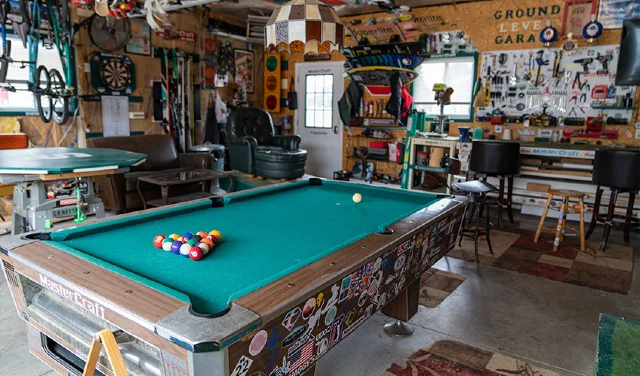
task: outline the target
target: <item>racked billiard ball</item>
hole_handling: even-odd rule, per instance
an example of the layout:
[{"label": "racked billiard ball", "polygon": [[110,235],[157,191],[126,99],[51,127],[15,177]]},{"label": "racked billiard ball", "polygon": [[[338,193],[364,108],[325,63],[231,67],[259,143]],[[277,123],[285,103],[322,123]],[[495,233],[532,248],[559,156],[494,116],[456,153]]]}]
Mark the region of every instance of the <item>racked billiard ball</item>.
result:
[{"label": "racked billiard ball", "polygon": [[196,242],[200,242],[202,238],[200,235],[194,235],[192,238],[192,239],[198,241]]},{"label": "racked billiard ball", "polygon": [[182,236],[185,238],[190,239],[194,236],[193,235],[191,232],[185,232]]},{"label": "racked billiard ball", "polygon": [[222,238],[222,237],[221,233],[217,230],[213,230],[209,232],[209,235],[214,235],[220,242]]},{"label": "racked billiard ball", "polygon": [[206,237],[200,240],[202,241],[200,242],[205,243],[211,247],[213,243],[213,242],[210,238]]},{"label": "racked billiard ball", "polygon": [[179,253],[184,257],[189,257],[189,252],[192,247],[194,247],[190,244],[186,243],[180,247]]},{"label": "racked billiard ball", "polygon": [[166,238],[163,243],[162,245],[162,249],[169,252],[171,251],[171,247],[173,242],[174,242],[172,239],[168,238]]},{"label": "racked billiard ball", "polygon": [[170,235],[169,234],[169,238],[174,240],[174,241],[178,239],[179,235],[174,233]]},{"label": "racked billiard ball", "polygon": [[202,238],[206,237],[208,235],[207,233],[203,231],[198,231],[196,235],[200,236]]},{"label": "racked billiard ball", "polygon": [[154,239],[153,243],[155,247],[161,249],[162,247],[162,245],[165,239],[165,236],[163,235],[158,235],[154,237]]},{"label": "racked billiard ball", "polygon": [[181,241],[177,240],[178,241],[174,241],[171,246],[171,252],[175,254],[179,254],[180,253],[180,249],[183,244]]},{"label": "racked billiard ball", "polygon": [[188,257],[192,260],[194,261],[198,261],[202,259],[203,258],[205,253],[204,252],[202,249],[197,246],[195,246],[190,249]]},{"label": "racked billiard ball", "polygon": [[197,247],[201,248],[205,255],[208,253],[211,247],[206,243],[202,242],[196,244]]},{"label": "racked billiard ball", "polygon": [[220,239],[215,235],[211,234],[207,236],[207,240],[208,239],[214,243],[214,244],[219,242]]},{"label": "racked billiard ball", "polygon": [[191,244],[189,245],[195,246],[198,242],[196,240],[192,238],[193,239],[186,240],[188,241],[184,244]]}]

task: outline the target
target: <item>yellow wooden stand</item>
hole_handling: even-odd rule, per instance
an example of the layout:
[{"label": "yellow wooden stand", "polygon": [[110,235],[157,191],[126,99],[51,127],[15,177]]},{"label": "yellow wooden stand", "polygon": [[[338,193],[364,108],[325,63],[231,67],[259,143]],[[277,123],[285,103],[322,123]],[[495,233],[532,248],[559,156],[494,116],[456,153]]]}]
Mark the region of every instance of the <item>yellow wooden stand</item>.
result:
[{"label": "yellow wooden stand", "polygon": [[128,374],[121,354],[118,348],[116,340],[112,332],[108,329],[104,329],[96,334],[91,345],[84,371],[82,376],[93,376],[95,371],[102,347],[104,344],[106,353],[114,373],[117,376],[128,376]]}]

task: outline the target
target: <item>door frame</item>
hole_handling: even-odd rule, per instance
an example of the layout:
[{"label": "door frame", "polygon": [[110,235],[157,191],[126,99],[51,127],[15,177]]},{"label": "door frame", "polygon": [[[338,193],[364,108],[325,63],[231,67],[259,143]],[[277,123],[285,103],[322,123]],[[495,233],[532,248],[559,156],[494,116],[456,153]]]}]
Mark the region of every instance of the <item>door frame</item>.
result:
[{"label": "door frame", "polygon": [[[338,87],[340,96],[334,99],[334,110],[339,122],[333,125],[338,127],[340,158],[339,170],[343,170],[344,156],[344,126],[341,121],[339,113],[338,102],[344,93],[344,74],[345,70],[343,61],[317,61],[315,62],[300,62],[295,64],[295,70],[294,77],[295,87],[298,97],[298,103],[303,103],[305,100],[305,93],[299,90],[299,70],[303,68],[308,68],[317,66],[323,68],[338,68],[342,71],[342,75],[340,76],[338,81],[340,86]],[[304,115],[301,114],[300,105],[295,111],[294,109],[295,130],[299,125],[304,128],[304,124],[299,124],[299,120]],[[304,107],[306,110],[306,102]]]}]

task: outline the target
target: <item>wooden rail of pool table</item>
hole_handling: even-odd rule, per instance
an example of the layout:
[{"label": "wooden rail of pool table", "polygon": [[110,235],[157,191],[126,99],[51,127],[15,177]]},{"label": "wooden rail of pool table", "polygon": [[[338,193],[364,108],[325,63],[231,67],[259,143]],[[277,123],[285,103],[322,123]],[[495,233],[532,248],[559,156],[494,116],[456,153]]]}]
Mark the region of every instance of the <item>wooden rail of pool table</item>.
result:
[{"label": "wooden rail of pool table", "polygon": [[187,304],[186,303],[113,272],[42,242],[33,242],[13,249],[12,252],[52,273],[80,287],[88,287],[88,290],[120,307],[125,307],[129,311],[153,324]]},{"label": "wooden rail of pool table", "polygon": [[[369,260],[373,259],[387,252],[414,234],[424,230],[426,226],[438,221],[448,214],[430,212],[426,210],[421,210],[389,226],[394,232],[390,235],[372,234],[280,279],[234,301],[262,317],[263,324],[268,322],[284,312],[289,307],[308,298],[311,292],[320,290],[349,274]],[[452,205],[463,206],[463,203],[445,199]]]}]

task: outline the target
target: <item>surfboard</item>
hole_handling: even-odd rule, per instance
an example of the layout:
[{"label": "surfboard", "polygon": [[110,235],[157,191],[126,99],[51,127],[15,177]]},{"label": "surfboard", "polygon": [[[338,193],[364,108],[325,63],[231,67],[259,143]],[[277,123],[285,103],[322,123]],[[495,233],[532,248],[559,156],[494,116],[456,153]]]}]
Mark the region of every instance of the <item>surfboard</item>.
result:
[{"label": "surfboard", "polygon": [[362,85],[373,95],[388,95],[391,93],[390,80],[393,73],[398,72],[404,85],[412,82],[418,77],[418,73],[408,69],[402,68],[378,66],[369,66],[367,67],[355,68],[347,70],[347,74],[357,83]]},{"label": "surfboard", "polygon": [[347,61],[346,66],[349,69],[373,66],[381,66],[411,69],[415,68],[423,62],[425,58],[424,56],[419,56],[403,54],[379,54],[381,55],[362,56],[350,59]]}]

